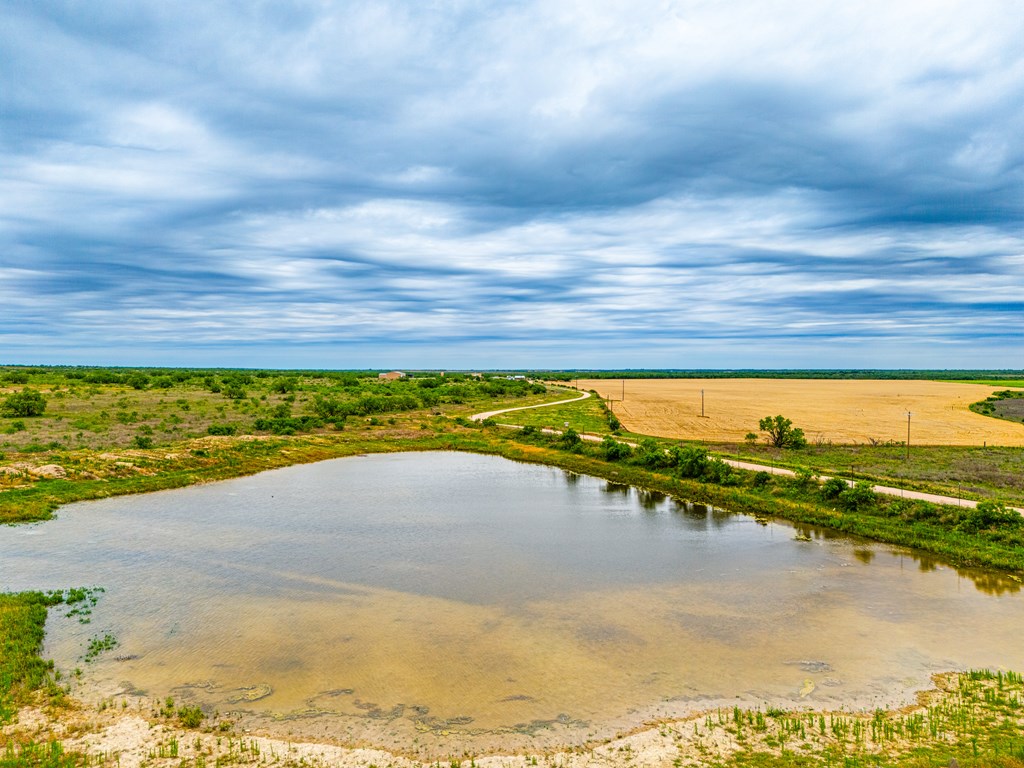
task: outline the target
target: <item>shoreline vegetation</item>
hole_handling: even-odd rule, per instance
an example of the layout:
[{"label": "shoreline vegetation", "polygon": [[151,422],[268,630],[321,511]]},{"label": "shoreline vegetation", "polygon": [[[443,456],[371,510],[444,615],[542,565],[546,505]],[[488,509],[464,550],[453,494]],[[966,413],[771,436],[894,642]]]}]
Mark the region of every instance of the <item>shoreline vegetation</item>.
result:
[{"label": "shoreline vegetation", "polygon": [[[920,557],[936,556],[960,568],[985,567],[1000,570],[974,574],[993,591],[1019,591],[1024,570],[1024,519],[1004,506],[1021,498],[1019,489],[991,479],[1007,461],[1020,467],[1024,449],[991,449],[979,457],[965,449],[915,448],[915,467],[925,468],[971,454],[970,479],[983,503],[977,510],[876,496],[860,482],[849,488],[816,481],[820,472],[887,483],[896,481],[950,491],[930,470],[902,476],[878,471],[892,465],[885,446],[870,446],[854,471],[843,471],[840,446],[828,454],[772,451],[762,446],[705,446],[617,432],[639,445],[634,450],[615,437],[611,415],[599,398],[516,414],[522,430],[503,429],[490,420],[478,424],[469,420],[471,413],[564,400],[567,391],[511,376],[414,374],[395,381],[379,380],[376,373],[272,372],[29,368],[5,367],[0,372],[0,484],[0,524],[46,521],[59,507],[72,502],[167,489],[237,477],[291,465],[368,453],[432,450],[469,451],[547,465],[754,516],[790,520],[807,536],[815,527],[915,549]],[[720,712],[705,719],[662,725],[646,733],[673,749],[685,729],[687,748],[672,765],[935,765],[938,755],[956,756],[961,765],[1024,766],[1019,676],[976,672],[936,677],[935,702],[922,710],[842,716],[838,734],[832,715],[827,726],[805,713]],[[0,726],[0,767],[104,765],[109,760],[60,745],[61,721],[81,716],[60,687],[58,673],[40,657],[46,612],[66,596],[29,593],[0,595]],[[777,461],[797,469],[793,479],[730,468],[717,455]],[[140,763],[202,768],[222,744],[179,759],[155,752]],[[218,765],[268,762],[234,734],[234,746],[214,758]],[[36,728],[17,726],[19,708],[40,705],[49,726]],[[590,764],[584,755],[564,753],[559,765]],[[624,752],[600,759],[625,762],[633,746],[619,745]],[[579,440],[581,432],[607,435],[602,443]],[[563,434],[545,434],[539,427],[566,424]],[[315,764],[307,754],[282,764]]]}]

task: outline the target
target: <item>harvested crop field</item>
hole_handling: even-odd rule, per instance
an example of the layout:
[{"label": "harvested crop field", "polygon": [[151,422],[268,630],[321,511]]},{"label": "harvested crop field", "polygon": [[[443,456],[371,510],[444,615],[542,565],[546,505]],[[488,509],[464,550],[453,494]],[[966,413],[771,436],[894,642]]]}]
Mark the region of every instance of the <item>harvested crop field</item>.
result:
[{"label": "harvested crop field", "polygon": [[[613,400],[613,410],[628,430],[658,436],[700,440],[741,442],[748,432],[757,432],[760,418],[780,414],[792,419],[794,426],[801,427],[810,442],[856,443],[906,441],[908,410],[911,414],[911,444],[1024,446],[1024,425],[975,414],[967,407],[1006,387],[927,381],[889,380],[733,379],[626,379],[624,401],[619,402],[624,388],[621,380],[579,380],[580,389],[592,389]],[[705,417],[701,418],[701,393],[703,389]]]}]

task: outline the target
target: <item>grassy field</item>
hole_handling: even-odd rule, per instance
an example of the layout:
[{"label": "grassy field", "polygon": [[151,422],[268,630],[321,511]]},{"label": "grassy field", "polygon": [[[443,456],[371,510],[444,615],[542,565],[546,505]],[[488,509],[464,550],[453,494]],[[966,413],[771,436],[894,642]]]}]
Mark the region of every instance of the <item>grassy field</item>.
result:
[{"label": "grassy field", "polygon": [[[969,405],[990,396],[996,388],[973,383],[959,384],[932,381],[854,380],[689,379],[685,380],[626,380],[624,401],[613,403],[616,413],[628,430],[662,437],[740,443],[748,432],[756,432],[760,418],[783,414],[804,430],[810,443],[869,444],[902,443],[907,440],[907,412],[912,413],[910,442],[915,445],[979,445],[1024,446],[1024,425],[990,418],[969,411]],[[618,401],[622,396],[622,382],[611,380],[580,380],[579,386]],[[701,414],[701,390],[704,394],[704,418]]]},{"label": "grassy field", "polygon": [[1024,378],[1009,378],[1005,379],[983,378],[984,379],[968,380],[959,379],[947,380],[952,383],[972,383],[1000,389],[1013,388],[1020,388],[1024,389]]}]

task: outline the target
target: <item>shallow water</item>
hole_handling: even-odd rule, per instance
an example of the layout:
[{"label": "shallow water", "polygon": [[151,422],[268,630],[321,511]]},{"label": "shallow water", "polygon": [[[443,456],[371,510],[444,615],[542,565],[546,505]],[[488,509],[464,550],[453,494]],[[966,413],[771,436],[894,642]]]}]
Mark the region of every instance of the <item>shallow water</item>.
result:
[{"label": "shallow water", "polygon": [[[83,669],[78,693],[87,698],[125,691],[192,702],[239,716],[245,725],[285,733],[429,753],[583,743],[658,717],[672,717],[712,703],[874,707],[926,684],[934,671],[976,666],[1024,669],[1024,644],[1018,642],[1024,607],[1019,583],[993,572],[964,573],[898,549],[814,532],[811,542],[794,540],[794,527],[691,505],[561,470],[472,454],[422,453],[357,457],[283,469],[243,479],[161,493],[77,504],[61,509],[57,521],[0,530],[0,588],[11,590],[100,585],[107,589],[86,625],[56,615],[48,624],[47,651],[64,671]],[[89,637],[115,635],[120,645],[89,664],[82,660]]]}]

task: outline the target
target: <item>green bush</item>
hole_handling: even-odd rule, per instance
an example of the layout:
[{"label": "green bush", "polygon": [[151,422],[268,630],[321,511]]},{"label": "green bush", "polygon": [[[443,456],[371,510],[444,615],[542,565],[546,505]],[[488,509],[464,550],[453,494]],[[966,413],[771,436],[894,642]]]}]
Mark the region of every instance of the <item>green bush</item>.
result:
[{"label": "green bush", "polygon": [[673,460],[669,453],[660,447],[656,441],[650,438],[646,438],[639,441],[636,458],[636,463],[650,469],[657,469],[666,468],[672,465]]},{"label": "green bush", "polygon": [[696,478],[704,476],[709,461],[709,455],[706,449],[696,446],[689,446],[685,447],[675,446],[670,451],[671,457],[680,475],[685,478]]},{"label": "green bush", "polygon": [[831,477],[822,484],[821,491],[822,497],[826,500],[835,500],[844,492],[849,488],[848,484],[843,480],[836,477]]},{"label": "green bush", "polygon": [[181,725],[186,728],[198,728],[206,716],[198,706],[183,706],[178,709],[177,714]]},{"label": "green bush", "polygon": [[45,397],[37,391],[29,389],[25,389],[20,392],[8,395],[0,406],[0,414],[9,417],[37,417],[42,415],[45,411],[47,403]]},{"label": "green bush", "polygon": [[605,436],[601,446],[606,461],[619,461],[629,458],[632,454],[632,449],[628,444],[620,442],[609,436]]},{"label": "green bush", "polygon": [[863,510],[874,506],[877,502],[877,497],[870,484],[864,481],[860,481],[853,486],[847,488],[837,495],[837,499],[841,506],[848,511],[854,512]]},{"label": "green bush", "polygon": [[956,528],[966,533],[977,533],[982,530],[1003,528],[1008,529],[1015,529],[1024,526],[1024,516],[1013,510],[1009,510],[1003,504],[992,501],[983,501],[978,503],[976,508],[968,510],[963,516]]},{"label": "green bush", "polygon": [[580,448],[582,443],[582,439],[578,433],[572,428],[567,428],[558,441],[560,446],[565,449],[575,450]]},{"label": "green bush", "polygon": [[228,436],[236,434],[236,425],[220,424],[212,424],[208,426],[207,431],[209,435],[213,435]]},{"label": "green bush", "polygon": [[734,468],[719,458],[715,457],[708,460],[703,474],[701,479],[716,484],[726,486],[733,486],[739,484],[739,477]]}]

